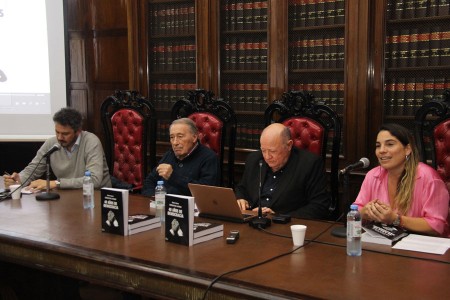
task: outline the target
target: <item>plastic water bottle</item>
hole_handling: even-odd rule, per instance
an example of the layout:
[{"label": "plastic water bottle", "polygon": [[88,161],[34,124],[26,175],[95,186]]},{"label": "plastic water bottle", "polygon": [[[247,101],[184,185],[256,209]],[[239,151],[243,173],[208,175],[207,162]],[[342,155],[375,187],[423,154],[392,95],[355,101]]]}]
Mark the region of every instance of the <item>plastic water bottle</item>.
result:
[{"label": "plastic water bottle", "polygon": [[361,233],[362,227],[361,222],[361,218],[360,214],[358,210],[358,205],[353,204],[349,207],[351,209],[347,215],[347,255],[352,256],[360,256],[362,252],[361,241]]},{"label": "plastic water bottle", "polygon": [[163,223],[165,220],[165,201],[166,189],[164,185],[164,180],[163,182],[162,180],[157,182],[157,186],[155,188],[155,196],[156,216],[160,218]]},{"label": "plastic water bottle", "polygon": [[85,174],[83,182],[83,208],[86,209],[90,208],[94,208],[94,184],[92,180],[90,171],[86,171]]}]

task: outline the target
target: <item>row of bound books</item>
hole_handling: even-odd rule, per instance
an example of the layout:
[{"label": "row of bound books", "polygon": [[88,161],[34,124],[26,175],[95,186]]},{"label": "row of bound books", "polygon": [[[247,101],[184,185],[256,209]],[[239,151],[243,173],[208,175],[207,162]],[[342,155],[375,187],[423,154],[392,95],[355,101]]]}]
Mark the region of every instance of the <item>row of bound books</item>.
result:
[{"label": "row of bound books", "polygon": [[172,35],[195,34],[195,6],[188,3],[169,3],[167,4],[151,5],[149,11],[149,23],[151,35]]},{"label": "row of bound books", "polygon": [[151,66],[154,71],[195,71],[196,63],[196,46],[195,42],[189,41],[181,41],[169,40],[171,41],[159,42],[152,45],[150,54],[151,58]]},{"label": "row of bound books", "polygon": [[306,92],[312,94],[317,102],[321,102],[327,105],[332,109],[338,114],[343,113],[344,103],[344,82],[334,79],[322,79],[320,80],[311,81],[300,83],[293,83],[289,84],[289,90],[298,90]]},{"label": "row of bound books", "polygon": [[268,87],[267,83],[236,82],[228,82],[223,85],[222,92],[223,99],[229,103],[235,111],[262,111],[266,108],[268,103],[267,98],[267,93]]},{"label": "row of bound books", "polygon": [[345,20],[345,0],[291,0],[289,4],[289,17],[290,26],[295,27],[316,26],[340,24],[344,24]]},{"label": "row of bound books", "polygon": [[268,17],[267,13],[268,9],[268,5],[267,0],[262,1],[246,0],[223,0],[221,4],[221,10],[223,22],[223,30],[227,31],[246,30],[261,30],[267,28],[267,21]]},{"label": "row of bound books", "polygon": [[261,38],[257,37],[242,37],[244,38],[231,37],[226,40],[222,47],[223,49],[223,54],[224,70],[266,70],[267,66],[268,45],[267,41],[261,41]]},{"label": "row of bound books", "polygon": [[387,4],[387,19],[403,19],[418,18],[440,16],[446,16],[450,14],[449,7],[449,0],[406,0],[402,1],[396,0],[389,0]]},{"label": "row of bound books", "polygon": [[385,87],[385,110],[388,115],[408,115],[413,116],[419,107],[420,108],[425,103],[430,101],[436,97],[442,95],[444,90],[450,88],[450,81],[448,78],[438,77],[424,78],[418,77],[420,78],[390,78],[386,80]]},{"label": "row of bound books", "polygon": [[151,88],[150,94],[156,109],[171,109],[176,102],[186,96],[188,91],[195,90],[196,86],[195,82],[189,82],[191,80],[173,79],[171,80],[164,80],[152,83]]},{"label": "row of bound books", "polygon": [[296,40],[290,41],[289,46],[289,61],[291,69],[309,69],[332,68],[342,68],[344,65],[344,59],[345,55],[344,50],[344,36],[333,36],[326,34],[321,38],[310,39],[305,35]]},{"label": "row of bound books", "polygon": [[407,28],[400,30],[392,30],[386,38],[386,62],[389,67],[409,67],[450,65],[450,30],[441,30],[440,26],[434,26],[430,28]]},{"label": "row of bound books", "polygon": [[237,123],[236,134],[237,135],[236,142],[236,148],[258,149],[260,146],[260,137],[262,132],[264,128],[264,124],[241,123]]}]

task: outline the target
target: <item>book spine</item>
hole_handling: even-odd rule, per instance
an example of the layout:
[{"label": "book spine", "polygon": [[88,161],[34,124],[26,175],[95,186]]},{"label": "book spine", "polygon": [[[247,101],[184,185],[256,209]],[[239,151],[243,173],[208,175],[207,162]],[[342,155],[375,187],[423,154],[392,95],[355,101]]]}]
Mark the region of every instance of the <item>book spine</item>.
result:
[{"label": "book spine", "polygon": [[405,98],[404,115],[410,116],[414,116],[414,114],[416,106],[415,101],[415,97],[416,83],[415,78],[409,78],[407,82],[405,87],[406,91],[405,92]]},{"label": "book spine", "polygon": [[248,0],[245,1],[243,5],[243,10],[244,22],[243,26],[244,30],[249,30],[253,29],[254,20],[253,19],[253,2]]},{"label": "book spine", "polygon": [[393,15],[393,19],[401,19],[403,18],[404,10],[404,6],[405,2],[403,1],[395,1],[395,3]]},{"label": "book spine", "polygon": [[306,12],[307,10],[306,21],[306,26],[315,26],[316,18],[316,13],[317,13],[315,9],[317,0],[308,0],[307,3]]},{"label": "book spine", "polygon": [[416,1],[417,0],[405,0],[407,1],[402,1],[404,2],[403,11],[403,19],[410,19],[415,17]]},{"label": "book spine", "polygon": [[262,2],[260,1],[255,1],[253,4],[253,29],[258,30],[262,29],[262,6]]},{"label": "book spine", "polygon": [[423,90],[424,95],[423,99],[424,103],[425,104],[432,100],[434,97],[434,78],[427,77],[429,78],[425,78],[424,87],[424,92]]},{"label": "book spine", "polygon": [[414,67],[416,67],[418,64],[418,29],[416,28],[412,28],[410,31],[410,38],[409,57],[409,66]]},{"label": "book spine", "polygon": [[438,13],[436,13],[440,16],[448,16],[450,13],[449,8],[450,10],[450,5],[449,0],[440,0],[439,3],[438,9]]},{"label": "book spine", "polygon": [[325,23],[325,0],[317,0],[316,6],[315,11],[316,9],[316,20],[315,25],[320,26],[324,25]]},{"label": "book spine", "polygon": [[324,24],[327,25],[333,25],[335,22],[336,5],[336,1],[334,0],[325,0],[324,9]]},{"label": "book spine", "polygon": [[399,53],[400,32],[397,30],[393,30],[390,38],[391,44],[390,48],[391,50],[391,62],[390,66],[395,69],[398,65],[399,57],[400,57]]},{"label": "book spine", "polygon": [[416,108],[415,106],[415,111],[423,105],[424,91],[424,78],[419,77],[421,78],[416,78],[415,90],[414,99],[415,97],[415,102]]},{"label": "book spine", "polygon": [[415,17],[418,18],[423,18],[427,16],[427,4],[428,0],[418,0],[415,5]]},{"label": "book spine", "polygon": [[441,37],[440,57],[440,64],[445,66],[449,66],[450,64],[450,30],[446,30],[448,31],[443,31]]},{"label": "book spine", "polygon": [[430,55],[429,60],[429,65],[431,66],[435,66],[439,65],[439,61],[440,47],[441,36],[440,27],[436,26],[430,29],[430,41],[429,46],[430,44],[429,55]]},{"label": "book spine", "polygon": [[439,0],[429,0],[428,5],[428,11],[427,15],[428,17],[432,17],[437,15],[438,7],[439,6],[438,3]]},{"label": "book spine", "polygon": [[236,5],[235,9],[236,15],[236,30],[243,30],[244,28],[244,3],[241,1],[237,2]]},{"label": "book spine", "polygon": [[398,66],[401,67],[407,67],[408,65],[408,50],[410,42],[410,38],[409,29],[404,29],[400,31],[399,46],[399,51]]},{"label": "book spine", "polygon": [[424,28],[420,28],[419,30],[418,39],[418,53],[417,51],[418,56],[417,63],[418,61],[418,66],[428,66],[429,60],[429,48],[430,50],[429,39],[430,37],[428,29]]},{"label": "book spine", "polygon": [[335,20],[334,24],[344,24],[345,22],[345,0],[336,0],[336,6],[335,4],[336,10]]}]

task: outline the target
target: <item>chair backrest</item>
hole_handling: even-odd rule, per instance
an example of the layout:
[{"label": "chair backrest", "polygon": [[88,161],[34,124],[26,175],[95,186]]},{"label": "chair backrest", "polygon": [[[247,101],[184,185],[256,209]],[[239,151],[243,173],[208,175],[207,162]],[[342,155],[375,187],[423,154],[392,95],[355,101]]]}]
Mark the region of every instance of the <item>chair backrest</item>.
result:
[{"label": "chair backrest", "polygon": [[137,91],[121,90],[117,90],[114,94],[106,98],[102,104],[101,109],[101,116],[105,134],[106,142],[105,153],[110,171],[111,175],[119,180],[133,185],[135,190],[141,189],[146,175],[155,166],[156,160],[156,124],[155,111],[152,103],[148,100],[140,95]]},{"label": "chair backrest", "polygon": [[415,136],[421,157],[422,162],[431,164],[438,172],[446,184],[450,193],[450,90],[445,90],[443,94],[442,98],[436,98],[431,101],[426,103],[416,112],[415,119]]},{"label": "chair backrest", "polygon": [[265,109],[265,124],[266,126],[274,122],[282,123],[290,129],[292,138],[295,146],[312,152],[322,157],[325,163],[327,160],[327,154],[331,154],[330,172],[331,172],[330,180],[332,200],[330,208],[331,213],[335,212],[338,203],[339,189],[339,160],[341,137],[341,122],[336,112],[324,104],[315,102],[311,94],[305,94],[300,91],[291,91],[283,94],[280,100],[276,100]]},{"label": "chair backrest", "polygon": [[[172,109],[172,119],[176,119],[184,117],[188,117],[194,121],[198,129],[200,142],[214,151],[219,157],[221,173],[224,169],[225,153],[225,146],[228,146],[228,155],[227,159],[228,163],[228,187],[234,187],[234,162],[236,135],[236,117],[234,112],[230,105],[221,99],[214,99],[214,93],[202,89],[198,89],[193,91],[189,91],[186,98],[181,99],[175,103]],[[222,174],[220,174],[220,183],[224,186],[224,180]]]}]

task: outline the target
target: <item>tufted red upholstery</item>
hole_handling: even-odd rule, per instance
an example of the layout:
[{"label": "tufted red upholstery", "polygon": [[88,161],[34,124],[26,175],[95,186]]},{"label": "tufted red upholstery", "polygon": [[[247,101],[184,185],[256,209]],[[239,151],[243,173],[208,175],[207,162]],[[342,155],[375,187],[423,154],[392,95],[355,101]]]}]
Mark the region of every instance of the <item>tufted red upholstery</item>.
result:
[{"label": "tufted red upholstery", "polygon": [[199,139],[202,144],[210,148],[220,157],[222,146],[221,148],[223,122],[218,118],[210,113],[205,112],[193,113],[188,117],[194,121],[199,132]]},{"label": "tufted red upholstery", "polygon": [[436,168],[441,177],[447,185],[447,187],[450,187],[450,120],[445,120],[445,121],[437,125],[434,130],[434,138],[436,161]]},{"label": "tufted red upholstery", "polygon": [[101,106],[101,117],[105,133],[105,154],[112,180],[113,187],[120,188],[126,188],[133,192],[138,192],[143,186],[143,182],[148,171],[152,169],[156,164],[156,122],[154,106],[152,102],[133,90],[116,90],[113,95],[108,96],[103,102]]},{"label": "tufted red upholstery", "polygon": [[145,174],[142,174],[144,159],[142,156],[143,117],[136,112],[130,109],[120,109],[112,115],[111,119],[114,141],[114,160],[113,175],[122,181],[130,183],[137,187],[142,187]]},{"label": "tufted red upholstery", "polygon": [[316,154],[320,156],[322,155],[321,150],[323,145],[324,137],[324,130],[322,126],[317,122],[309,118],[301,117],[293,117],[281,122],[290,129],[292,139],[295,147],[305,149]]}]

